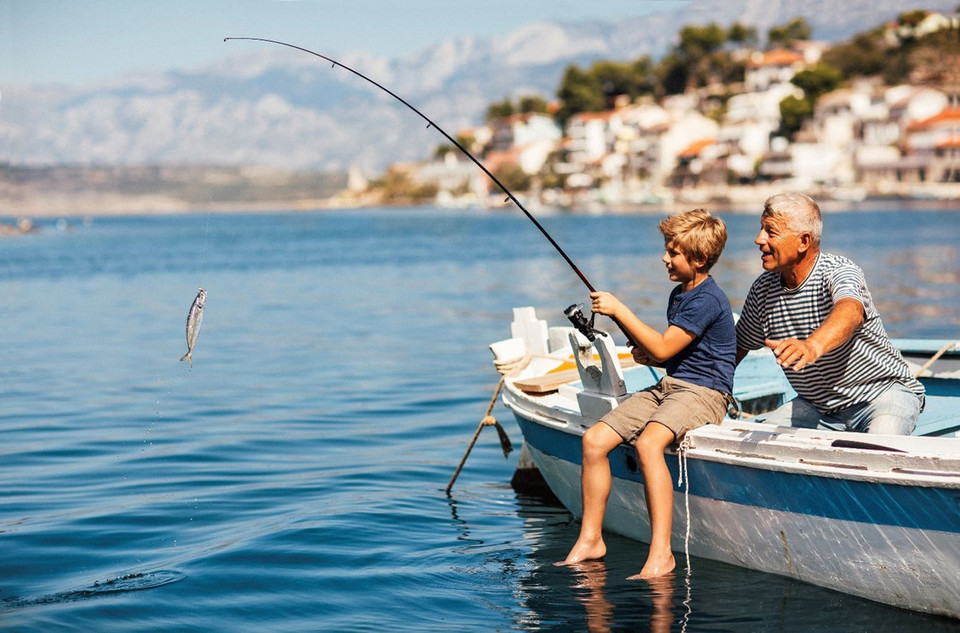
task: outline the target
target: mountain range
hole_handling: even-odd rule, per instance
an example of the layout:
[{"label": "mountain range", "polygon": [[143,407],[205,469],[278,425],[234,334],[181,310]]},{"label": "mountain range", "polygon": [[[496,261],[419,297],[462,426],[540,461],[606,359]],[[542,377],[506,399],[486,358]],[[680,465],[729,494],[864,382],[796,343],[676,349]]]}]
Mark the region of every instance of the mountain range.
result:
[{"label": "mountain range", "polygon": [[[0,104],[0,161],[13,165],[75,164],[80,165],[257,165],[300,170],[344,171],[352,165],[374,173],[393,162],[423,159],[445,140],[396,100],[348,72],[301,52],[266,43],[226,42],[224,59],[206,67],[155,74],[119,77],[115,80],[82,87],[5,86]],[[584,66],[597,59],[631,60],[645,54],[657,59],[671,48],[682,25],[717,23],[726,26],[736,21],[756,27],[762,37],[770,27],[803,16],[812,27],[815,40],[837,41],[890,20],[909,8],[953,11],[958,0],[928,0],[921,6],[904,7],[902,0],[809,0],[803,4],[776,0],[694,0],[682,9],[612,22],[542,22],[524,26],[493,38],[465,37],[437,41],[403,58],[390,59],[354,51],[316,51],[335,57],[401,95],[453,136],[462,128],[481,124],[486,107],[497,100],[531,94],[553,97],[565,68],[573,62]]]}]

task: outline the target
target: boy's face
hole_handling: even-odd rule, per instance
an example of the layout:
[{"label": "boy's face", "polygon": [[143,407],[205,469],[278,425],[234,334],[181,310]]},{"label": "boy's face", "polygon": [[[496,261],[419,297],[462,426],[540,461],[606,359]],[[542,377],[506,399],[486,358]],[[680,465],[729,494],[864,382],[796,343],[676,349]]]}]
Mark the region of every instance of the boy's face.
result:
[{"label": "boy's face", "polygon": [[[665,251],[662,260],[666,266],[670,280],[683,284],[694,280],[698,271],[697,262],[688,260],[685,254],[676,247],[674,240],[668,240],[665,245]],[[698,262],[702,267],[705,262]]]}]

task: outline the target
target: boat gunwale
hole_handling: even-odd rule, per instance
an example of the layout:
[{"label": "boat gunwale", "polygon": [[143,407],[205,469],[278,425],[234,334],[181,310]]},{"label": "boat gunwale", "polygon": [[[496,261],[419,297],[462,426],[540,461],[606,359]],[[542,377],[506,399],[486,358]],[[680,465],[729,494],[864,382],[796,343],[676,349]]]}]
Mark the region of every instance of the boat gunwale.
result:
[{"label": "boat gunwale", "polygon": [[[890,485],[933,486],[949,489],[960,489],[960,438],[928,436],[867,436],[861,433],[813,430],[762,424],[727,418],[719,425],[710,425],[688,432],[689,443],[684,452],[688,458],[781,472]],[[516,415],[522,415],[532,422],[579,437],[594,423],[572,412],[568,419],[560,419],[547,414],[555,408],[545,404],[537,406],[537,397],[533,397],[510,385],[503,395],[504,404]],[[854,437],[861,441],[867,438],[878,448],[862,448],[831,445],[836,440],[849,440]],[[889,451],[878,450],[883,444],[906,440],[913,448],[891,447]],[[764,435],[762,440],[744,439],[744,433]],[[946,467],[940,470],[930,470],[930,459]],[[667,448],[669,454],[678,454],[677,444]],[[950,447],[950,451],[933,450],[933,445]],[[958,467],[953,470],[948,467],[954,464]],[[751,449],[742,448],[746,442]]]}]

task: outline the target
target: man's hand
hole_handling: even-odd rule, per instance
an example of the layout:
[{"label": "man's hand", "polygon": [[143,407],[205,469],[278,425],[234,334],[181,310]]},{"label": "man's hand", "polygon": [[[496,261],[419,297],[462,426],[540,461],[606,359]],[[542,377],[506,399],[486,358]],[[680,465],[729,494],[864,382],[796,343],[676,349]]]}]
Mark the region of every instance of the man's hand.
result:
[{"label": "man's hand", "polygon": [[782,340],[765,340],[765,345],[771,349],[776,357],[779,365],[784,368],[800,371],[805,367],[814,363],[822,356],[823,350],[814,341],[791,338]]},{"label": "man's hand", "polygon": [[765,345],[772,349],[780,366],[798,371],[816,362],[819,358],[850,340],[854,332],[865,321],[864,306],[859,300],[847,297],[839,300],[822,324],[805,340],[793,338],[780,340],[765,340]]}]

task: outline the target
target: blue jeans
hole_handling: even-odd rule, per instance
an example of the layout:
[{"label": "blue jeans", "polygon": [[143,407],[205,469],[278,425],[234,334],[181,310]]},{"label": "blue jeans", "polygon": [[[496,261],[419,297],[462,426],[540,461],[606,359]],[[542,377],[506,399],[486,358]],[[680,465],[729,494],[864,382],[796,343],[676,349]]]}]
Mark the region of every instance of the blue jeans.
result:
[{"label": "blue jeans", "polygon": [[824,415],[808,401],[798,396],[770,413],[758,415],[755,421],[783,426],[886,434],[909,435],[913,432],[921,407],[921,399],[901,383],[895,383],[872,402],[856,405],[830,415]]}]

